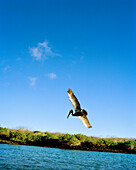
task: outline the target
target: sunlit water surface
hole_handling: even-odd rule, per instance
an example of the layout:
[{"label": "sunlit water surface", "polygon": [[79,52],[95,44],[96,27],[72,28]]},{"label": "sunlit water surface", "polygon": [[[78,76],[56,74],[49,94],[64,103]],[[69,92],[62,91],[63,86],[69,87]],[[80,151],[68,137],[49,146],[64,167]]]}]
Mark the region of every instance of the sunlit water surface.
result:
[{"label": "sunlit water surface", "polygon": [[0,144],[0,169],[120,169],[124,170],[125,169],[129,169],[131,170],[136,169],[136,155],[129,154],[111,153],[100,152],[84,151],[70,150],[66,150],[42,147],[28,146],[14,145]]}]

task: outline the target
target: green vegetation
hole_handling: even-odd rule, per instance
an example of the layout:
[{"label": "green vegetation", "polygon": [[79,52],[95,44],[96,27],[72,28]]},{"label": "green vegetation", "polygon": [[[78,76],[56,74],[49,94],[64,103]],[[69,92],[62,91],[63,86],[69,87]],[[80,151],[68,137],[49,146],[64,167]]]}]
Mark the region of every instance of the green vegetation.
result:
[{"label": "green vegetation", "polygon": [[58,148],[67,149],[86,150],[93,151],[112,152],[131,153],[136,154],[136,139],[116,138],[103,138],[93,137],[89,137],[85,135],[79,134],[72,135],[68,134],[52,133],[47,132],[33,131],[26,130],[22,128],[16,129],[18,130],[0,127],[0,143],[17,144],[28,145],[41,146]]}]

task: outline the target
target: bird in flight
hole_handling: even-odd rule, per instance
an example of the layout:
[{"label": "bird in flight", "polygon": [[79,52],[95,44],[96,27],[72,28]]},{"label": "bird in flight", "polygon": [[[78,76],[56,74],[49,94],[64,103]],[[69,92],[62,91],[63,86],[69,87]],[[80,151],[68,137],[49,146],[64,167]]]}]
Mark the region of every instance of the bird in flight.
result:
[{"label": "bird in flight", "polygon": [[93,128],[92,127],[90,124],[88,119],[87,118],[87,114],[88,114],[86,110],[82,109],[81,110],[80,104],[78,100],[70,88],[69,88],[67,92],[68,92],[69,99],[71,102],[74,108],[75,112],[74,114],[72,109],[70,110],[68,115],[67,118],[71,115],[69,114],[72,114],[72,116],[76,116],[79,117],[79,118],[85,127],[89,128]]}]

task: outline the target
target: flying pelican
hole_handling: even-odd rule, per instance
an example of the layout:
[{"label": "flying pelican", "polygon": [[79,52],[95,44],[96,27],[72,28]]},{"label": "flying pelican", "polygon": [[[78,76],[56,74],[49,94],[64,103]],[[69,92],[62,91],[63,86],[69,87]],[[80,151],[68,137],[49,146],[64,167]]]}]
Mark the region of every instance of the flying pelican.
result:
[{"label": "flying pelican", "polygon": [[72,116],[76,116],[79,117],[79,118],[85,127],[89,128],[93,128],[92,127],[90,124],[88,119],[87,118],[87,111],[83,109],[81,109],[80,104],[76,97],[70,88],[69,88],[67,92],[68,92],[68,95],[71,102],[74,108],[75,112],[73,115],[73,110],[72,109],[70,110],[68,115],[67,118],[71,115],[69,114],[72,114]]}]

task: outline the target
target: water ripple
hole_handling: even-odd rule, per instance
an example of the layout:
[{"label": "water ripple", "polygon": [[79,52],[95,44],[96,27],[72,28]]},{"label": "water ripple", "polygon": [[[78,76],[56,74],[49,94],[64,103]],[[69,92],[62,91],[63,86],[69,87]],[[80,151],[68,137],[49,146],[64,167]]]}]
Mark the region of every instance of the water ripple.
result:
[{"label": "water ripple", "polygon": [[93,170],[93,169],[97,170],[98,169],[109,169],[107,170],[116,169],[114,170],[119,169],[125,170],[123,169],[129,169],[131,170],[136,169],[136,155],[127,154],[113,153],[96,152],[86,151],[80,151],[66,150],[50,148],[40,147],[28,146],[10,145],[4,144],[0,144],[0,169],[89,169]]}]

